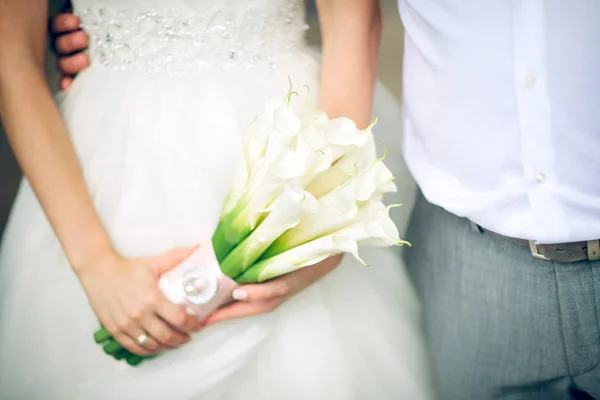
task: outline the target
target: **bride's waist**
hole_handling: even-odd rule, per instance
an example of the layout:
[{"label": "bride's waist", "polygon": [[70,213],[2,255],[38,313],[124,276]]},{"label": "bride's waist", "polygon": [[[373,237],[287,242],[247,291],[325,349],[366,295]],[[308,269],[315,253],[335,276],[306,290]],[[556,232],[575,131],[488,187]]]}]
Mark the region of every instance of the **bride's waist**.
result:
[{"label": "bride's waist", "polygon": [[245,75],[263,72],[271,73],[277,70],[302,67],[314,60],[314,52],[307,44],[299,43],[292,46],[281,47],[275,46],[267,50],[263,48],[253,51],[255,49],[226,50],[220,47],[212,48],[200,48],[192,49],[171,47],[167,49],[158,49],[145,52],[140,52],[133,55],[123,53],[119,50],[90,48],[88,52],[91,61],[90,68],[99,71],[120,71],[151,76],[164,75],[195,75],[199,73],[226,72]]},{"label": "bride's waist", "polygon": [[79,13],[85,29],[90,35],[89,53],[92,65],[148,73],[181,73],[207,70],[227,70],[254,67],[275,69],[284,59],[307,50],[303,12],[292,3],[286,10],[245,9],[242,16],[239,9],[220,8],[201,15],[174,13],[138,12],[125,12],[102,8],[85,10]]}]

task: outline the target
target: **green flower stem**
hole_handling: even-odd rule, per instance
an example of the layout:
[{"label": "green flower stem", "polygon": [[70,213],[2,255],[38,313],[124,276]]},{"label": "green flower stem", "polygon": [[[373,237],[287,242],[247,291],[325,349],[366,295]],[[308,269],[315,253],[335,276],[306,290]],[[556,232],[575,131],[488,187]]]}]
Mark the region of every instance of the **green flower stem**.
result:
[{"label": "green flower stem", "polygon": [[140,364],[144,359],[144,357],[137,355],[132,355],[131,357],[127,358],[126,362],[130,365],[132,366],[136,366]]},{"label": "green flower stem", "polygon": [[[235,222],[234,218],[230,215],[224,220],[220,221],[212,237],[213,248],[218,262],[221,263],[233,249],[247,237],[251,232],[250,228],[246,227],[238,229],[233,228]],[[227,271],[223,269],[223,273],[227,275]]]},{"label": "green flower stem", "polygon": [[103,349],[107,355],[113,356],[116,360],[121,360],[125,359],[128,364],[133,366],[137,366],[142,362],[147,359],[153,358],[155,356],[140,356],[132,353],[126,349],[118,342],[116,340],[109,336],[108,341],[103,347]]},{"label": "green flower stem", "polygon": [[127,359],[128,358],[133,356],[134,354],[128,351],[127,349],[123,348],[122,348],[113,355],[113,357],[117,360]]},{"label": "green flower stem", "polygon": [[[232,212],[219,221],[218,225],[212,237],[213,248],[218,262],[221,263],[229,253],[251,233],[252,229],[246,221],[247,217],[246,203],[242,202],[237,205]],[[226,270],[222,268],[223,273],[231,277]]]},{"label": "green flower stem", "polygon": [[103,348],[106,353],[113,356],[118,352],[123,349],[123,346],[118,342],[114,339],[111,339]]},{"label": "green flower stem", "polygon": [[244,271],[234,279],[239,285],[249,284],[254,283],[260,283],[260,275],[262,272],[265,261],[261,261],[253,265],[249,268]]},{"label": "green flower stem", "polygon": [[100,344],[112,338],[110,334],[108,332],[103,326],[101,329],[95,332],[94,337],[96,343]]},{"label": "green flower stem", "polygon": [[95,332],[94,337],[96,343],[103,345],[103,349],[107,355],[113,356],[116,360],[128,360],[134,358],[132,364],[128,361],[130,365],[139,365],[143,360],[152,357],[144,357],[136,355],[132,353],[126,349],[110,335],[104,327]]},{"label": "green flower stem", "polygon": [[[282,253],[289,250],[289,244],[285,239],[284,235],[283,235],[274,241],[260,257],[259,260],[264,260],[273,257]],[[296,247],[305,243],[298,243],[293,247]]]},{"label": "green flower stem", "polygon": [[126,360],[128,364],[132,366],[136,366],[140,364],[142,362],[156,357],[159,355],[145,356],[141,356],[133,354],[129,357]]},{"label": "green flower stem", "polygon": [[212,237],[212,242],[216,257],[219,262],[223,260],[227,255],[229,251],[233,246],[226,239],[226,231],[225,224],[220,220],[219,223]]},{"label": "green flower stem", "polygon": [[252,253],[248,248],[249,244],[247,240],[245,240],[237,246],[219,263],[222,272],[229,277],[236,276],[241,274],[258,259],[261,253],[255,254],[250,254]]}]

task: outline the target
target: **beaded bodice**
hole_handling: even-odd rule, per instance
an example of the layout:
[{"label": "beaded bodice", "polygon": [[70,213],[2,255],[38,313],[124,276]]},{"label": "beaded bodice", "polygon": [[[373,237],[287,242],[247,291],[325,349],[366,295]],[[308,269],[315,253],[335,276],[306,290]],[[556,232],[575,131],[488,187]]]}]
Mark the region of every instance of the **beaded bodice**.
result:
[{"label": "beaded bodice", "polygon": [[221,70],[259,66],[276,69],[279,57],[305,47],[304,35],[306,28],[302,0],[74,0],[75,11],[80,17],[84,28],[90,37],[89,51],[92,63],[119,69],[132,69],[147,73],[179,73],[210,68]]}]

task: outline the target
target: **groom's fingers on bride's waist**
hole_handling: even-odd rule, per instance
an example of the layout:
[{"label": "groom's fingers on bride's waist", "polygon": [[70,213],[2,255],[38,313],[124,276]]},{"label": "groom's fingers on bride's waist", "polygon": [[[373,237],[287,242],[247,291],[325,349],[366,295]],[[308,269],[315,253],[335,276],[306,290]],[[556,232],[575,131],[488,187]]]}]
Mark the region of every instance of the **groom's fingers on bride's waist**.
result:
[{"label": "groom's fingers on bride's waist", "polygon": [[56,38],[55,42],[55,46],[56,50],[59,55],[67,55],[80,52],[86,49],[88,45],[88,37],[85,32],[81,31],[75,31],[77,32],[67,33]]},{"label": "groom's fingers on bride's waist", "polygon": [[71,85],[73,81],[73,78],[69,76],[64,76],[66,77],[61,78],[59,82],[59,86],[60,90],[64,90],[68,89]]},{"label": "groom's fingers on bride's waist", "polygon": [[81,21],[78,17],[72,14],[68,13],[62,13],[58,14],[51,18],[50,25],[50,32],[54,34],[60,34],[75,31],[80,29],[80,25]]},{"label": "groom's fingers on bride's waist", "polygon": [[63,75],[75,75],[89,65],[89,60],[87,56],[83,53],[78,53],[71,56],[66,57],[62,57],[57,60],[57,67]]}]

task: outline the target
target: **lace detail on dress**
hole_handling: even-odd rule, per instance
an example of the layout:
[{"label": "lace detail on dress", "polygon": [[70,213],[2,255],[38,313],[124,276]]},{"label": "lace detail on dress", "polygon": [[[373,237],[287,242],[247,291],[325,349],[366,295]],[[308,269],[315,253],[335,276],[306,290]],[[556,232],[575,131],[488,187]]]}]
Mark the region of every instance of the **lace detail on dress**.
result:
[{"label": "lace detail on dress", "polygon": [[290,1],[279,7],[272,7],[252,5],[235,6],[221,5],[206,13],[187,13],[181,10],[162,10],[158,12],[142,12],[118,10],[108,7],[90,7],[78,12],[84,28],[90,36],[89,51],[93,62],[120,69],[134,69],[149,73],[183,73],[208,67],[220,70],[261,65],[275,69],[279,56],[302,48],[305,44],[305,32],[308,27],[305,23],[304,9],[301,3]]}]

